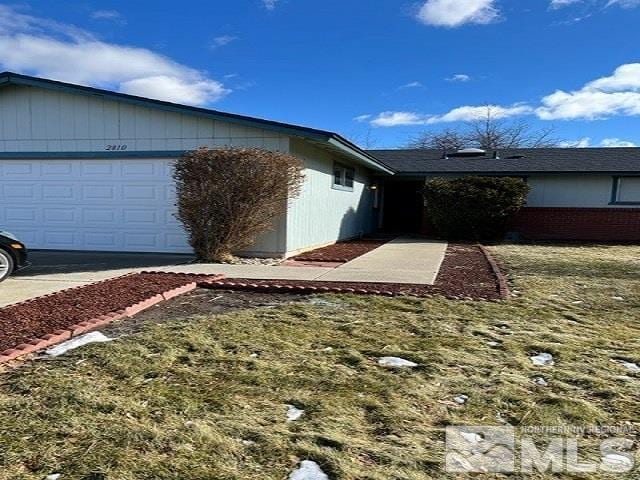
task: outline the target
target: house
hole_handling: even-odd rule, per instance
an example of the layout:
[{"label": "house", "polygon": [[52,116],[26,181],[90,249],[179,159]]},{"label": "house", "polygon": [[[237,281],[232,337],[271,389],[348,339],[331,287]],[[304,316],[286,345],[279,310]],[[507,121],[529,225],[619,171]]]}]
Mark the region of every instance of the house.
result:
[{"label": "house", "polygon": [[407,229],[429,233],[428,209],[418,192],[430,177],[456,177],[472,175],[522,177],[531,187],[526,206],[513,221],[510,227],[513,234],[526,239],[541,240],[640,241],[640,148],[542,148],[538,149],[508,149],[488,152],[472,149],[444,153],[440,150],[371,150],[367,152],[394,170],[395,175],[380,180],[384,193],[384,206],[379,226],[388,230]]},{"label": "house", "polygon": [[256,147],[288,153],[304,160],[306,179],[299,197],[290,201],[280,218],[274,220],[273,229],[257,240],[245,254],[259,256],[285,256],[379,230],[428,233],[428,211],[419,193],[426,179],[434,176],[503,175],[524,177],[532,187],[528,204],[512,225],[513,231],[531,239],[640,240],[640,149],[515,149],[496,152],[466,151],[446,153],[432,150],[363,150],[336,133],[207,109],[187,106],[7,72],[0,74],[0,229],[14,232],[32,249],[185,253],[192,252],[182,227],[175,217],[175,199],[172,164],[184,152],[202,146]]},{"label": "house", "polygon": [[300,251],[368,233],[374,229],[372,209],[375,193],[371,188],[372,174],[391,175],[391,169],[341,136],[330,132],[211,110],[180,105],[50,80],[6,72],[0,75],[0,230],[14,231],[31,249],[191,253],[185,233],[175,217],[175,196],[172,175],[172,162],[186,151],[202,146],[256,147],[289,153],[304,160],[306,179],[300,197],[291,202],[272,230],[257,241],[247,254],[262,256],[288,256]]}]

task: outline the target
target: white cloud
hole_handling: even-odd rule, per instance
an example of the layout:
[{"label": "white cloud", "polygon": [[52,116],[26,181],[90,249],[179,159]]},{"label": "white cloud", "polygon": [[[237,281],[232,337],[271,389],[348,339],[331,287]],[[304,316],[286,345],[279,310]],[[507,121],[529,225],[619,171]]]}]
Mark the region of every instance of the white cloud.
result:
[{"label": "white cloud", "polygon": [[589,137],[585,137],[583,138],[578,140],[570,141],[564,141],[559,143],[559,146],[563,148],[586,148],[590,146],[591,144],[591,138]]},{"label": "white cloud", "polygon": [[91,13],[91,18],[98,20],[109,20],[119,22],[124,22],[122,15],[118,11],[114,10],[96,10]]},{"label": "white cloud", "polygon": [[464,106],[456,108],[442,115],[430,116],[428,120],[429,124],[447,122],[470,121],[477,120],[486,116],[489,110],[493,119],[500,119],[529,114],[533,111],[530,106],[522,104],[517,104],[510,106],[489,105],[475,106]]},{"label": "white cloud", "polygon": [[486,116],[489,108],[494,119],[500,119],[532,113],[533,109],[526,105],[520,104],[509,106],[488,105],[478,106],[465,106],[456,108],[442,115],[433,115],[414,112],[398,111],[389,111],[383,112],[374,117],[370,116],[359,121],[370,120],[371,125],[378,127],[388,127],[422,125],[441,123],[467,121],[472,121],[480,119]]},{"label": "white cloud", "polygon": [[373,116],[370,114],[362,114],[364,115],[360,115],[353,118],[354,121],[359,122],[364,122],[370,119]]},{"label": "white cloud", "polygon": [[222,35],[224,36],[219,36],[214,38],[212,43],[210,47],[214,49],[225,46],[233,42],[238,39],[236,36],[226,35]]},{"label": "white cloud", "polygon": [[10,7],[0,5],[0,65],[5,69],[59,80],[117,90],[128,93],[181,103],[204,105],[220,99],[230,92],[222,83],[208,77],[205,73],[176,62],[169,58],[147,49],[104,42],[96,38],[90,33],[71,26],[24,14]]},{"label": "white cloud", "polygon": [[608,7],[616,5],[625,8],[629,9],[630,8],[634,8],[640,6],[640,0],[610,0],[607,4],[606,6]]},{"label": "white cloud", "polygon": [[[622,140],[618,138],[605,138],[600,142],[599,146],[604,147],[610,148],[623,147],[636,147],[637,145],[630,141]],[[578,140],[561,142],[559,145],[560,147],[569,148],[587,148],[592,146],[590,137],[585,137]]]},{"label": "white cloud", "polygon": [[[582,88],[572,91],[559,90],[542,98],[539,105],[535,106],[525,103],[518,103],[508,106],[488,105],[495,119],[534,114],[541,120],[591,120],[604,119],[616,116],[640,116],[640,63],[620,65],[612,75],[600,78],[587,83]],[[382,127],[391,127],[401,125],[419,125],[449,122],[469,121],[484,116],[488,107],[484,106],[463,106],[455,108],[443,114],[427,114],[403,111],[387,111],[381,113],[371,120],[372,125]]]},{"label": "white cloud", "polygon": [[583,119],[590,120],[606,118],[618,115],[632,116],[640,114],[640,63],[622,65],[610,76],[601,78],[585,84],[580,90],[568,91],[558,90],[542,99],[542,106],[537,109],[536,113],[542,120],[571,119]]},{"label": "white cloud", "polygon": [[553,9],[558,9],[574,4],[578,3],[582,3],[583,0],[551,0],[550,7]]},{"label": "white cloud", "polygon": [[601,141],[601,146],[613,148],[618,147],[638,147],[634,142],[618,139],[620,138],[607,138]]},{"label": "white cloud", "polygon": [[421,82],[417,81],[413,81],[399,87],[399,89],[404,89],[419,88],[423,87],[423,84]]},{"label": "white cloud", "polygon": [[262,0],[263,6],[268,10],[274,10],[279,0]]},{"label": "white cloud", "polygon": [[499,19],[500,14],[498,10],[495,6],[495,0],[427,0],[420,9],[417,15],[418,20],[429,25],[448,27],[457,27],[466,24],[487,24],[495,21]]},{"label": "white cloud", "polygon": [[428,120],[428,116],[427,116],[413,112],[400,112],[386,111],[388,112],[383,112],[378,115],[370,122],[372,126],[381,127],[410,126],[411,125],[422,125],[426,124]]},{"label": "white cloud", "polygon": [[471,80],[471,76],[464,74],[456,74],[451,77],[444,79],[450,82],[467,82]]}]

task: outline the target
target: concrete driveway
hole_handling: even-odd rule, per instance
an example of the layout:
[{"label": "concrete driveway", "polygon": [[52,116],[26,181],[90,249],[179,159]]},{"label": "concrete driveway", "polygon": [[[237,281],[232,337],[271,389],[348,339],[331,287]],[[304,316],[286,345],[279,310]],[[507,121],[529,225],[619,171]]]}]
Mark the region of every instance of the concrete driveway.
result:
[{"label": "concrete driveway", "polygon": [[135,271],[158,269],[190,263],[194,258],[189,255],[90,252],[39,251],[30,251],[29,258],[32,265],[19,272],[4,282],[0,283],[0,307],[75,286],[80,286],[118,276]]}]

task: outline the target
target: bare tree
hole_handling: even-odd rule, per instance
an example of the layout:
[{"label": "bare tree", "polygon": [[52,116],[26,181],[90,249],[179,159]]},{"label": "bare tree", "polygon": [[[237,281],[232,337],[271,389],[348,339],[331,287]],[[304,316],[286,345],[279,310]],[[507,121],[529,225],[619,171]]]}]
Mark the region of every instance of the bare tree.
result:
[{"label": "bare tree", "polygon": [[410,146],[414,148],[431,148],[451,151],[466,147],[472,147],[490,150],[516,148],[541,148],[557,146],[559,142],[554,136],[554,128],[534,129],[526,121],[509,121],[498,117],[491,106],[486,106],[486,115],[468,122],[462,127],[458,129],[446,129],[438,131],[427,131],[411,141]]}]

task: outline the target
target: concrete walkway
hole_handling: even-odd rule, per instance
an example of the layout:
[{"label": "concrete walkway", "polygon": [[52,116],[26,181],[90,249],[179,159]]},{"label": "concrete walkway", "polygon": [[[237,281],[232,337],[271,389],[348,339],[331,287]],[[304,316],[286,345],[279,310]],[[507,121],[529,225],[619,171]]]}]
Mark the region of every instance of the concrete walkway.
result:
[{"label": "concrete walkway", "polygon": [[335,282],[426,284],[434,283],[447,247],[447,243],[415,238],[400,237],[366,254],[336,268],[324,267],[306,267],[216,264],[191,264],[188,256],[155,255],[147,254],[98,254],[78,252],[34,252],[32,260],[35,264],[0,284],[0,307],[72,287],[84,285],[126,274],[146,270],[187,273],[210,274],[222,273],[231,278],[320,281]]},{"label": "concrete walkway", "polygon": [[187,273],[223,273],[230,278],[293,280],[309,280],[333,282],[356,282],[418,284],[433,284],[439,271],[448,243],[419,238],[399,237],[359,257],[336,268],[318,267],[300,267],[249,265],[199,264],[163,267],[160,271]]},{"label": "concrete walkway", "polygon": [[419,238],[399,237],[321,276],[318,280],[336,282],[363,282],[386,283],[415,284],[434,284],[445,254],[448,243],[437,241],[427,240]]}]

